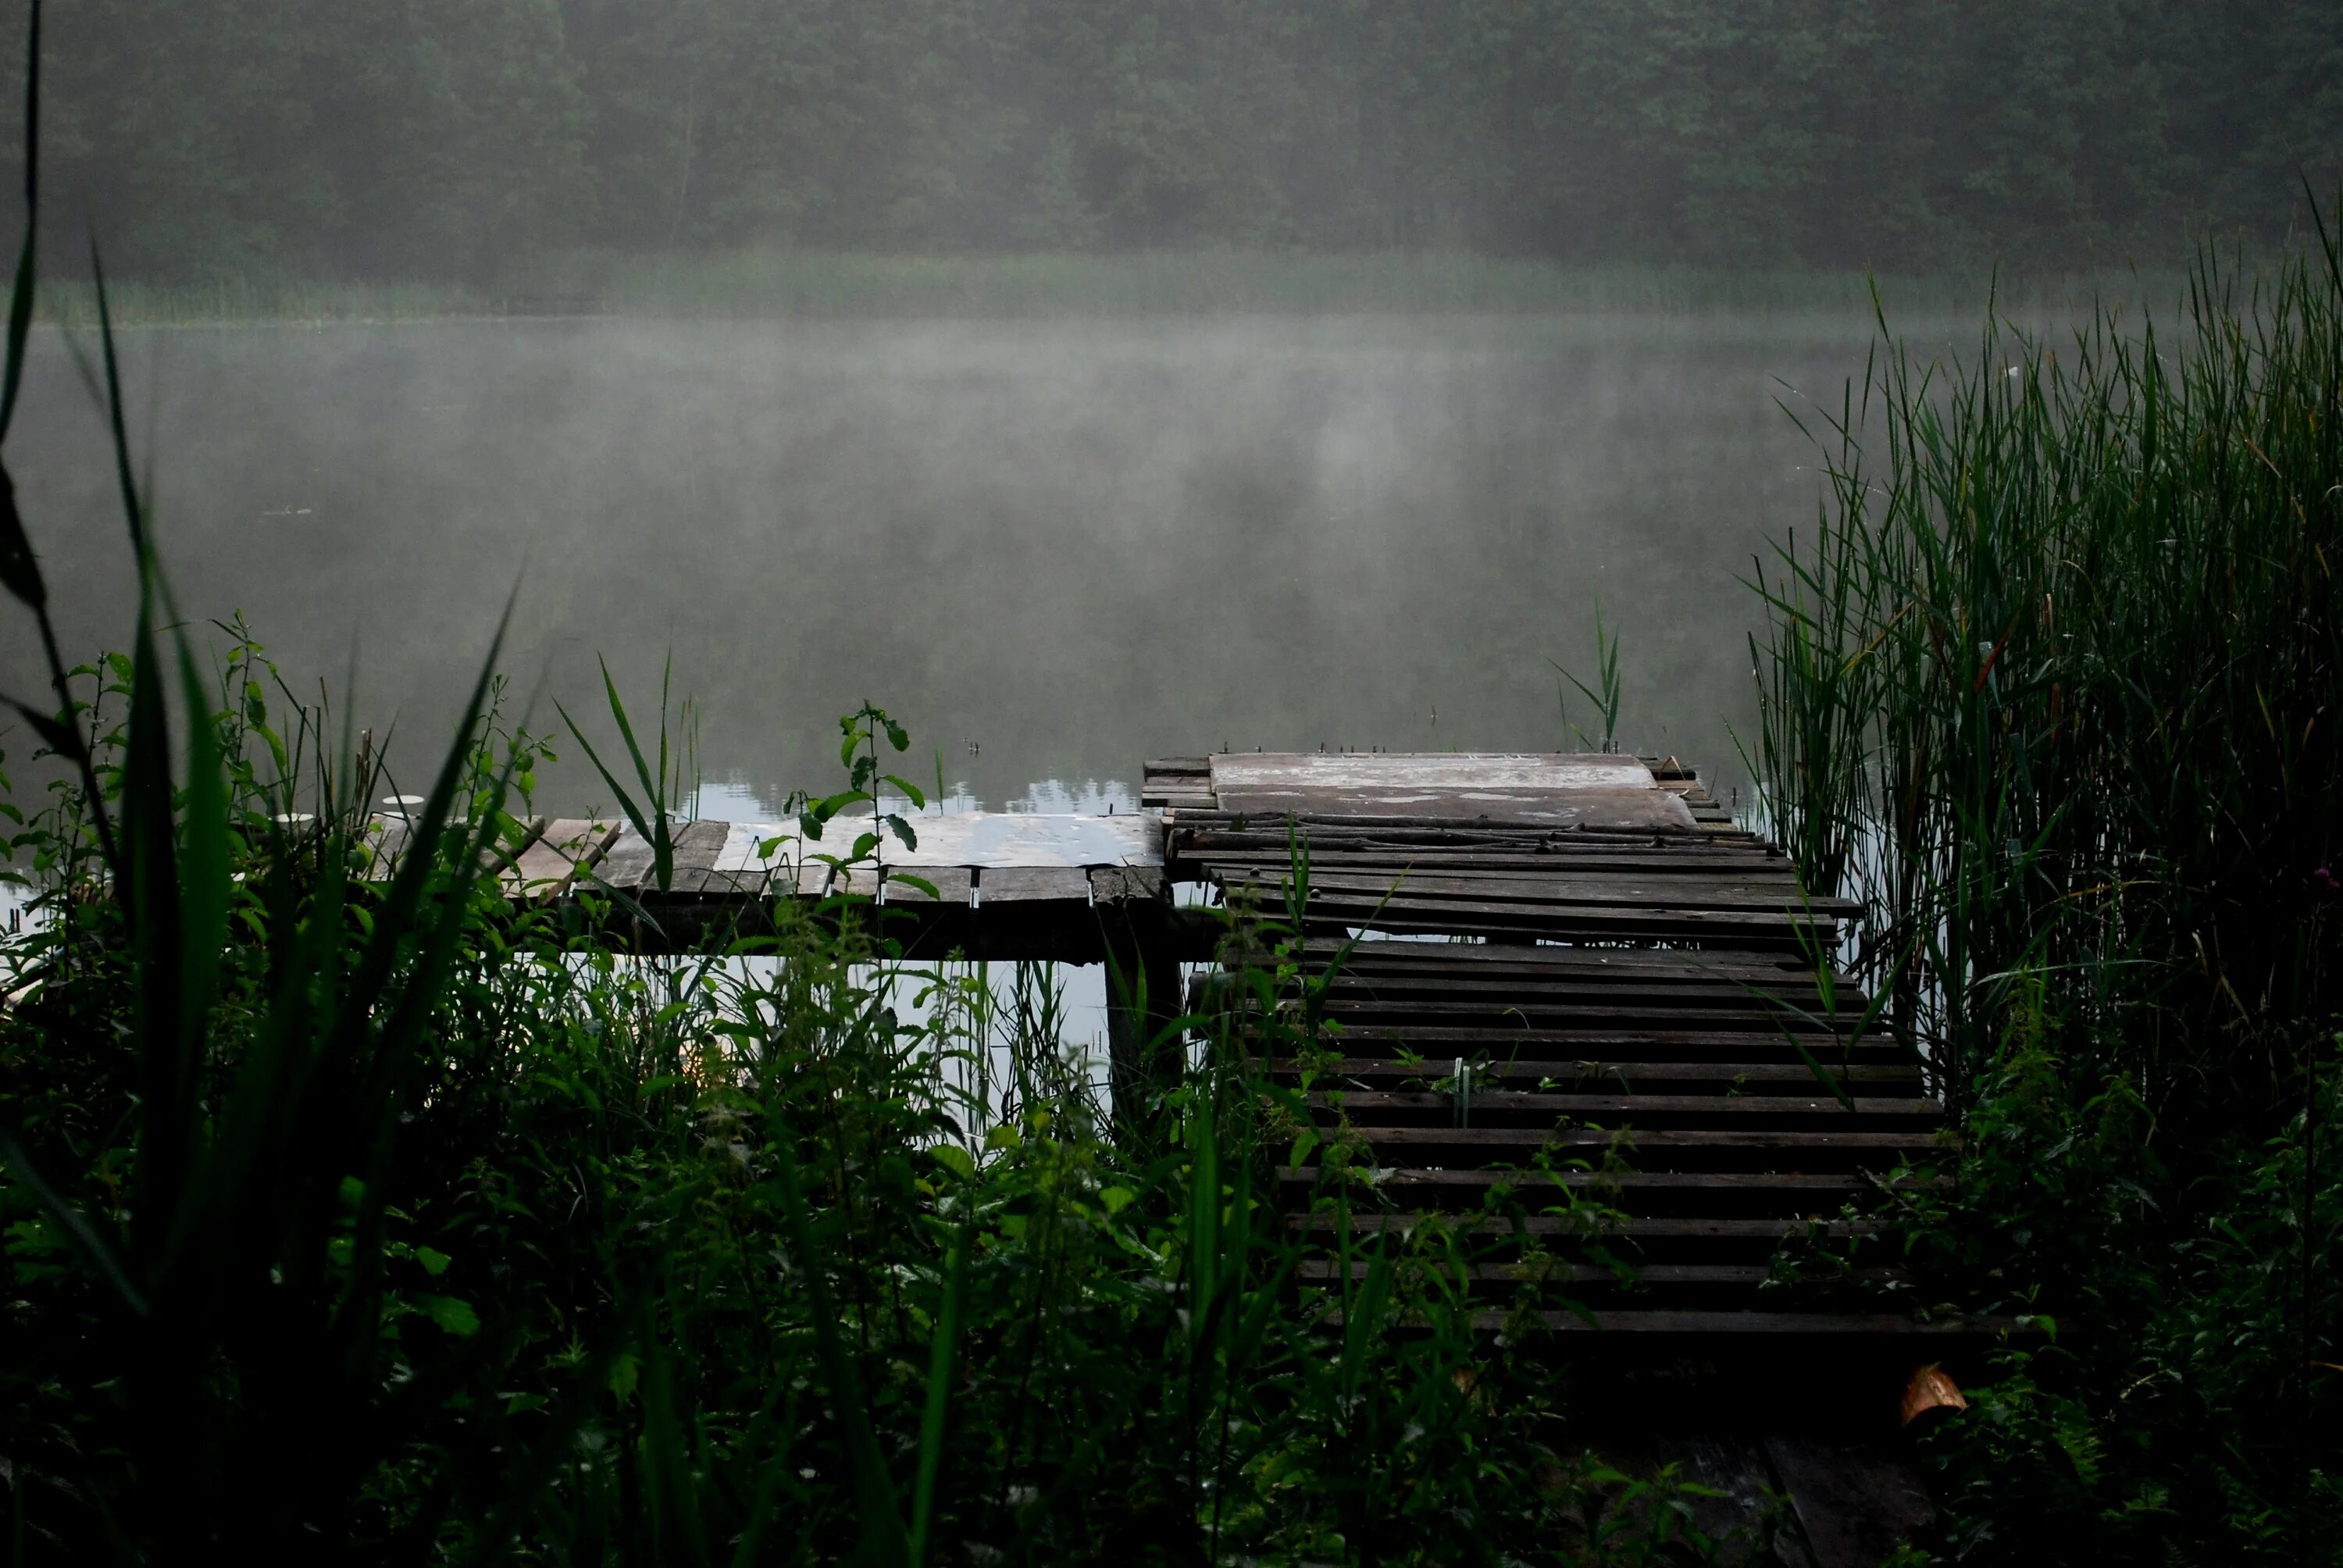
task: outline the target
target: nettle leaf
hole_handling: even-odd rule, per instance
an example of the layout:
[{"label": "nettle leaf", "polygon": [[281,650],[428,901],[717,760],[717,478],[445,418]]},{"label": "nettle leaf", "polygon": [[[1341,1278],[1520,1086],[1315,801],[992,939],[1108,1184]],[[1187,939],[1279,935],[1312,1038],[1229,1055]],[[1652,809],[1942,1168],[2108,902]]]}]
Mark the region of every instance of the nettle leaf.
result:
[{"label": "nettle leaf", "polygon": [[917,849],[917,836],[907,820],[900,815],[889,814],[884,819],[886,824],[895,834],[906,849]]},{"label": "nettle leaf", "polygon": [[906,750],[909,745],[909,735],[905,727],[890,719],[884,719],[883,721],[890,742],[895,751],[900,752]]},{"label": "nettle leaf", "polygon": [[414,1257],[430,1276],[437,1277],[445,1273],[453,1260],[448,1255],[427,1246],[420,1246],[415,1249]]},{"label": "nettle leaf", "polygon": [[477,1312],[469,1303],[457,1298],[435,1295],[422,1295],[413,1298],[414,1306],[444,1331],[458,1338],[469,1338],[479,1331],[480,1323]]},{"label": "nettle leaf", "polygon": [[892,786],[906,798],[914,809],[924,809],[927,798],[920,787],[899,776],[888,774],[883,781]]},{"label": "nettle leaf", "polygon": [[940,901],[940,894],[935,884],[928,879],[901,872],[892,872],[890,877],[890,885],[899,884],[919,890],[930,899]]}]

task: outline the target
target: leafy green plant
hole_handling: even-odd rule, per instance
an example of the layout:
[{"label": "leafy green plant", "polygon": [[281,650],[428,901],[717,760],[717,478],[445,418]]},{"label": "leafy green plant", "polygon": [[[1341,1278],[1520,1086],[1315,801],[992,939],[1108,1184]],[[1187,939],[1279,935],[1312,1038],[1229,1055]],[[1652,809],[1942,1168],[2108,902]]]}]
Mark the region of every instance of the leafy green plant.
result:
[{"label": "leafy green plant", "polygon": [[[1600,601],[1595,604],[1596,686],[1593,687],[1557,663],[1553,665],[1560,676],[1594,705],[1602,723],[1599,741],[1592,741],[1599,751],[1611,752],[1617,749],[1617,724],[1623,703],[1623,687],[1619,663],[1619,638],[1614,631],[1606,638]],[[1583,746],[1592,740],[1584,730],[1573,727]],[[1563,703],[1564,714],[1566,722],[1566,702]]]},{"label": "leafy green plant", "polygon": [[688,765],[696,754],[696,727],[689,700],[685,701],[679,723],[689,743],[682,748],[672,745],[669,716],[672,675],[671,654],[662,673],[655,763],[645,756],[606,660],[600,663],[608,710],[626,748],[642,797],[639,801],[616,778],[567,710],[556,701],[557,712],[604,780],[627,819],[654,851],[653,879],[661,894],[671,890],[673,877],[673,819],[678,806],[696,797],[697,767]]}]

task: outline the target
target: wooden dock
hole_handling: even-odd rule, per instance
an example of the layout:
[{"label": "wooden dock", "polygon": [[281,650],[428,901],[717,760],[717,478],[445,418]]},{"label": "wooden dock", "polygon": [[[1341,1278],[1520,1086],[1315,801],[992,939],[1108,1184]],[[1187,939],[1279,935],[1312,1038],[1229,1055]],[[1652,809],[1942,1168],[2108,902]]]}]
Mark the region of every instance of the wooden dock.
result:
[{"label": "wooden dock", "polygon": [[[1469,1228],[1495,1187],[1512,1188],[1526,1210],[1475,1250],[1459,1287],[1488,1297],[1485,1327],[1514,1322],[1525,1283],[1554,1301],[1533,1310],[1548,1328],[1666,1334],[1976,1334],[1981,1325],[1880,1310],[1882,1271],[1804,1288],[1777,1280],[1773,1260],[1785,1242],[1861,1231],[1841,1211],[1875,1194],[1875,1179],[1936,1149],[1945,1123],[1908,1051],[1884,1037],[1847,1038],[1866,1000],[1845,975],[1821,978],[1856,906],[1806,897],[1783,853],[1742,829],[1673,759],[1622,757],[1473,758],[1214,756],[1150,763],[1141,802],[1165,810],[1168,876],[1277,905],[1290,873],[1293,834],[1308,839],[1309,898],[1300,918],[1312,953],[1343,956],[1323,1016],[1340,1030],[1319,1060],[1272,1061],[1272,1075],[1296,1089],[1379,1211],[1353,1225],[1410,1227],[1436,1212]],[[1586,1260],[1582,1216],[1561,1212],[1574,1191],[1624,1212],[1598,1239],[1629,1271]],[[1282,1172],[1298,1212],[1329,1178],[1315,1163]]]},{"label": "wooden dock", "polygon": [[[1970,1336],[2001,1326],[1887,1310],[1892,1265],[1785,1283],[1775,1261],[1785,1244],[1860,1234],[1868,1221],[1844,1217],[1888,1172],[1938,1148],[1945,1122],[1908,1050],[1883,1036],[1851,1038],[1865,998],[1831,966],[1854,905],[1806,897],[1782,852],[1740,828],[1675,759],[1602,755],[1224,754],[1147,762],[1139,812],[1097,818],[979,814],[915,817],[916,849],[888,843],[884,867],[835,867],[790,824],[697,822],[679,828],[669,887],[651,885],[649,848],[631,829],[582,821],[536,822],[499,872],[514,898],[559,900],[592,881],[625,895],[669,944],[765,928],[774,901],[863,894],[889,911],[909,956],[1111,961],[1148,982],[1145,1016],[1111,1011],[1114,1090],[1135,1104],[1153,1080],[1145,1051],[1180,998],[1178,964],[1214,961],[1226,920],[1174,901],[1183,883],[1222,904],[1258,901],[1281,916],[1296,838],[1307,843],[1310,894],[1299,918],[1307,956],[1328,962],[1349,945],[1326,994],[1331,1054],[1268,1063],[1273,1077],[1298,1091],[1362,1192],[1354,1226],[1409,1228],[1437,1212],[1470,1229],[1494,1188],[1511,1188],[1526,1211],[1481,1246],[1457,1285],[1487,1300],[1486,1326],[1517,1322],[1525,1283],[1550,1329],[1655,1335]],[[1600,1238],[1625,1271],[1587,1256],[1572,1192],[1624,1213]],[[1281,1172],[1296,1226],[1313,1228],[1308,1201],[1331,1178],[1320,1161]],[[396,859],[399,823],[384,821],[385,855]]]}]

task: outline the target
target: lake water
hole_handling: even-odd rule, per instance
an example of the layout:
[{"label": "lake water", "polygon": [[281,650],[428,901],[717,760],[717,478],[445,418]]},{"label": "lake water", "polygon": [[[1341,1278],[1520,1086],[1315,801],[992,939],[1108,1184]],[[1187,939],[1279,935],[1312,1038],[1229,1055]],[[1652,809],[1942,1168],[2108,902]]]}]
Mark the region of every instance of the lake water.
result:
[{"label": "lake water", "polygon": [[[868,696],[910,724],[909,775],[978,802],[1067,809],[1131,800],[1143,758],[1222,748],[1548,749],[1571,743],[1550,658],[1593,677],[1595,605],[1623,638],[1626,739],[1738,779],[1728,727],[1747,728],[1753,596],[1737,581],[1766,538],[1813,514],[1815,454],[1776,400],[1836,402],[1868,338],[1858,317],[1756,318],[1446,317],[953,322],[585,322],[134,330],[124,343],[133,442],[152,473],[158,535],[182,608],[196,619],[244,612],[304,693],[357,666],[360,719],[400,737],[392,757],[406,779],[422,772],[516,583],[519,600],[503,665],[544,725],[550,694],[598,715],[598,653],[641,709],[672,651],[677,691],[697,697],[709,814],[769,816],[792,788],[836,788],[835,716]],[[43,333],[7,457],[76,648],[121,644],[131,588],[102,426],[59,336]],[[579,759],[549,775],[545,805],[580,809],[604,794]],[[33,640],[16,616],[0,635],[10,689],[34,685]]]}]

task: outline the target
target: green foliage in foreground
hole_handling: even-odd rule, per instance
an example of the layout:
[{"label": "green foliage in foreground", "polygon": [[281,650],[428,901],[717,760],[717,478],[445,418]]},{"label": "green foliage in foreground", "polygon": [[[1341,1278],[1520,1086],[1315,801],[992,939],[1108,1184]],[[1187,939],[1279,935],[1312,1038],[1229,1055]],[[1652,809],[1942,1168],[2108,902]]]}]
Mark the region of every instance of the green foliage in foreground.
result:
[{"label": "green foliage in foreground", "polygon": [[1818,890],[1852,893],[1870,906],[1858,970],[1966,1121],[1956,1197],[1907,1191],[1906,1247],[1931,1287],[1978,1309],[2046,1312],[2065,1327],[2054,1345],[2006,1356],[2000,1379],[1938,1445],[1962,1551],[1988,1561],[2332,1562],[2343,1517],[2343,1287],[2338,1278],[2343,910],[2336,865],[2343,808],[2343,259],[2332,245],[2258,276],[2206,258],[2177,327],[2103,316],[2064,342],[2039,342],[1996,323],[1966,363],[1918,362],[1891,345],[1827,433],[1830,488],[1817,528],[1759,567],[1769,626],[1755,646],[1763,713],[1752,759],[1770,823]]},{"label": "green foliage in foreground", "polygon": [[[1067,1058],[1044,988],[934,971],[911,1020],[897,1010],[906,974],[872,908],[850,900],[679,960],[629,957],[615,890],[546,909],[507,900],[494,876],[548,748],[499,721],[490,658],[394,863],[367,825],[380,772],[322,710],[290,702],[247,639],[210,687],[161,581],[125,430],[106,295],[97,285],[104,386],[140,594],[127,656],[66,668],[32,541],[0,473],[0,588],[37,623],[55,700],[8,699],[63,773],[44,811],[0,799],[34,922],[0,942],[1,1473],[9,1560],[667,1563],[1504,1560],[1560,1551],[1595,1563],[1710,1556],[1670,1476],[1631,1482],[1572,1455],[1534,1340],[1472,1332],[1458,1229],[1353,1231],[1340,1170],[1308,1208],[1335,1223],[1333,1286],[1303,1289],[1269,1161],[1309,1151],[1301,1097],[1252,1081],[1241,1040],[1286,1058],[1312,1051],[1320,987],[1290,962],[1292,930],[1250,921],[1238,935],[1263,961],[1226,980],[1201,1063],[1178,1053],[1159,1103],[1121,1110],[1158,1134],[1109,1144],[1083,1068]],[[841,725],[849,781],[807,818],[871,821],[841,859],[873,857],[911,824],[881,813],[882,749],[909,740],[868,703]],[[654,766],[606,683],[664,863],[671,755],[664,698]],[[9,316],[0,435],[15,409],[33,302],[35,237],[27,235]],[[1531,1172],[1490,1205],[1515,1214],[1546,1198],[1597,1230],[1603,1211]]]},{"label": "green foliage in foreground", "polygon": [[[249,648],[216,697],[186,688],[196,724],[178,779],[160,771],[147,647],[76,713],[118,846],[109,860],[89,801],[70,787],[16,840],[43,868],[50,924],[11,946],[20,989],[0,1027],[8,1355],[0,1370],[0,1439],[19,1561],[164,1560],[226,1549],[318,1559],[600,1562],[1380,1560],[1493,1561],[1564,1551],[1589,1563],[1704,1555],[1666,1479],[1632,1483],[1573,1455],[1535,1342],[1474,1336],[1454,1293],[1459,1239],[1439,1227],[1338,1250],[1367,1269],[1356,1285],[1300,1289],[1292,1240],[1262,1185],[1299,1109],[1246,1081],[1227,1030],[1241,1012],[1270,1050],[1306,1050],[1309,987],[1289,965],[1242,973],[1212,1019],[1220,1047],[1164,1099],[1155,1156],[1119,1155],[1032,983],[997,994],[978,973],[927,971],[919,1022],[898,1017],[904,972],[850,909],[687,960],[634,960],[597,937],[596,909],[516,909],[486,877],[514,779],[535,771],[544,749],[483,719],[447,760],[395,879],[380,882],[363,823],[373,779],[317,754],[316,717],[280,738]],[[307,757],[312,820],[288,822],[284,764]]]}]

